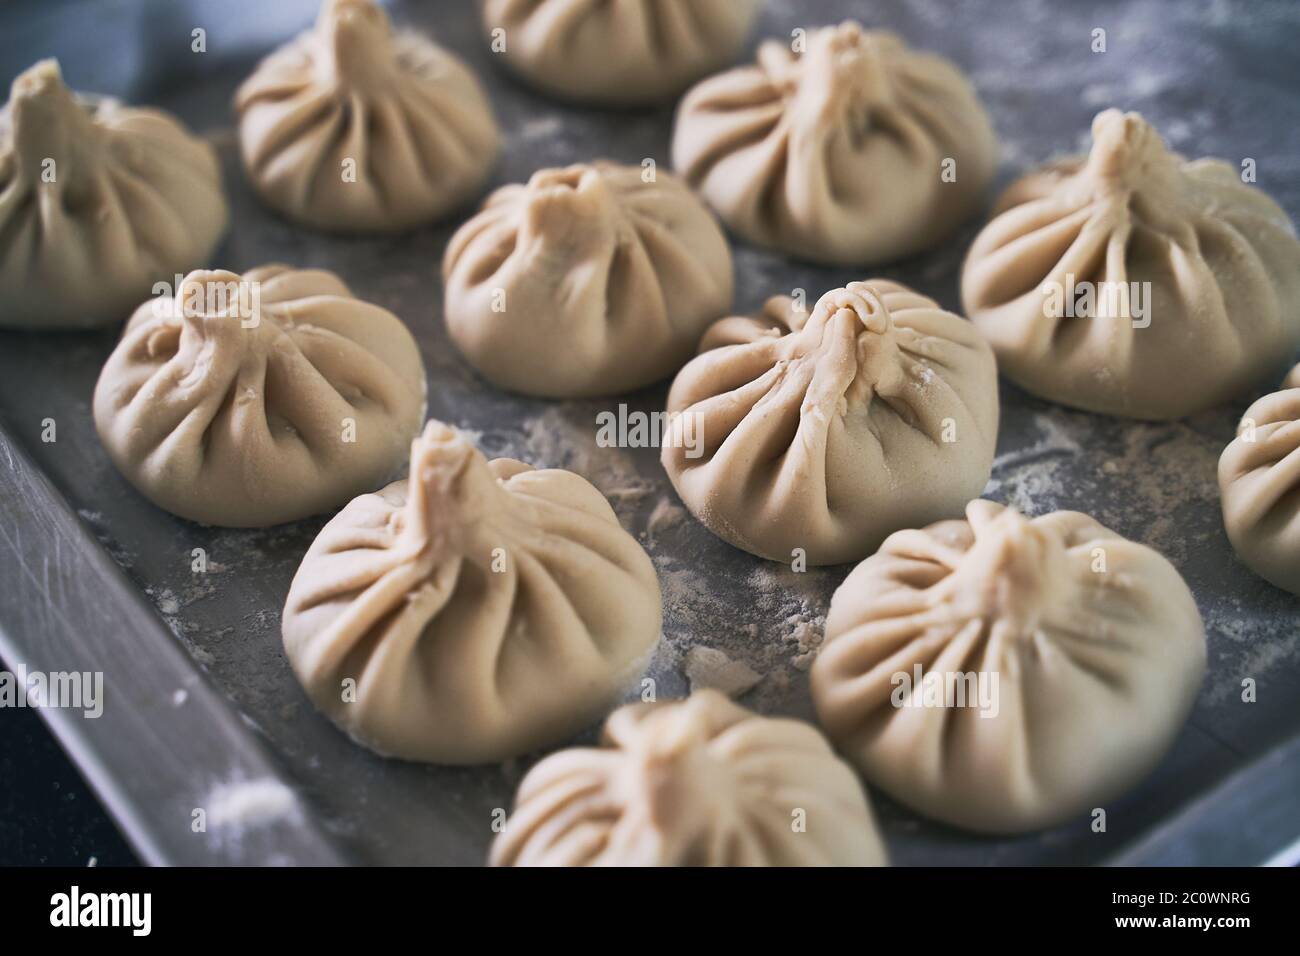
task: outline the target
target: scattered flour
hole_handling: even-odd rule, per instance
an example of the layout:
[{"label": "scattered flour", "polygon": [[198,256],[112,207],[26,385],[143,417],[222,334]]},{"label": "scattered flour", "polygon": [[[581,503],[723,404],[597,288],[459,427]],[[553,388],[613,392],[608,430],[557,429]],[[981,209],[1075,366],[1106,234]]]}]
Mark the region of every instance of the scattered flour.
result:
[{"label": "scattered flour", "polygon": [[780,621],[777,636],[790,655],[789,664],[797,670],[806,671],[811,665],[824,638],[825,610],[830,605],[825,586],[827,571],[820,570],[796,572],[782,565],[764,564],[751,573],[749,583],[756,593],[759,606]]},{"label": "scattered flour", "polygon": [[685,508],[672,502],[667,496],[661,496],[651,512],[647,520],[644,536],[652,540],[664,531],[680,524],[689,516]]},{"label": "scattered flour", "polygon": [[[814,568],[799,574],[786,567],[726,549],[697,524],[690,520],[675,539],[671,554],[651,549],[663,593],[665,616],[664,639],[651,672],[668,687],[680,687],[683,695],[693,686],[745,676],[746,704],[762,712],[778,712],[806,718],[811,717],[811,702],[794,685],[801,684],[821,642],[830,595],[843,577],[843,568]],[[725,677],[710,676],[721,670]]]},{"label": "scattered flour", "polygon": [[519,437],[507,442],[507,455],[539,467],[561,468],[575,472],[593,483],[609,500],[621,517],[635,513],[642,501],[657,490],[655,482],[641,474],[631,454],[625,449],[600,447],[597,443],[596,407],[577,403],[562,403],[549,406],[541,413],[522,421]]},{"label": "scattered flour", "polygon": [[527,120],[510,135],[512,140],[526,143],[539,140],[548,140],[559,134],[563,128],[563,121],[557,116],[544,116]]},{"label": "scattered flour", "polygon": [[1058,472],[1061,467],[1082,453],[1082,446],[1063,425],[1047,414],[1036,414],[1032,420],[1039,436],[1032,444],[1019,447],[996,457],[993,464],[992,476],[983,494],[1031,516],[1054,510],[1051,502],[1058,497],[1061,484]]}]

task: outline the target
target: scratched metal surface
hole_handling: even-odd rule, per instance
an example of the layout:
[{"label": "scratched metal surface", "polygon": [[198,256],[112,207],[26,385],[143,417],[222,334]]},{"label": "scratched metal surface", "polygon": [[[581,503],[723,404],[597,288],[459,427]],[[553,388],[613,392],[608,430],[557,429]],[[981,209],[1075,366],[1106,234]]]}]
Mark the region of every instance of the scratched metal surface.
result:
[{"label": "scratched metal surface", "polygon": [[[0,651],[33,650],[49,670],[105,658],[125,696],[107,701],[104,723],[74,755],[135,841],[160,861],[342,859],[388,863],[479,863],[491,838],[491,811],[505,806],[530,757],[502,766],[454,770],[382,760],[355,746],[314,712],[293,680],[279,644],[279,613],[292,573],[325,518],[258,532],[197,527],[151,507],[113,470],[94,435],[88,400],[116,333],[111,332],[71,335],[0,334],[0,421],[9,465],[0,474],[7,537],[0,539]],[[663,696],[685,693],[684,654],[694,644],[719,647],[764,675],[744,701],[767,712],[810,716],[801,634],[814,631],[844,568],[791,575],[725,546],[693,521],[649,520],[673,495],[653,452],[594,449],[595,413],[617,402],[541,403],[485,388],[454,352],[442,327],[439,261],[459,219],[400,237],[348,240],[312,235],[259,208],[236,164],[228,100],[260,55],[311,21],[311,0],[15,2],[0,7],[0,83],[43,55],[59,55],[72,85],[170,108],[217,144],[223,156],[234,224],[214,263],[237,271],[271,260],[334,269],[362,296],[395,311],[417,335],[431,379],[430,414],[480,433],[484,450],[581,470],[612,497],[623,523],[648,546],[666,588],[665,639],[650,669]],[[1018,839],[979,839],[928,823],[875,794],[893,860],[904,865],[1132,862],[1254,863],[1277,856],[1300,836],[1294,784],[1300,751],[1300,602],[1253,577],[1234,556],[1221,529],[1213,467],[1247,401],[1178,424],[1137,425],[1056,409],[1005,386],[998,462],[987,495],[1036,513],[1073,507],[1165,552],[1188,578],[1208,622],[1210,671],[1192,719],[1169,756],[1146,782],[1110,807],[1106,833],[1092,833],[1086,821]],[[999,185],[1037,162],[1081,146],[1094,113],[1111,105],[1142,110],[1183,152],[1257,160],[1260,185],[1300,217],[1300,7],[1282,2],[866,2],[862,0],[773,0],[762,18],[762,36],[852,16],[950,56],[971,74],[1005,145]],[[618,113],[565,108],[505,77],[477,37],[471,3],[410,0],[391,4],[394,19],[429,31],[468,60],[486,81],[508,141],[491,185],[524,179],[537,168],[603,156],[667,164],[671,110]],[[156,838],[189,823],[176,817],[210,797],[214,786],[253,773],[288,783],[303,809],[229,842]],[[737,312],[751,311],[772,293],[805,287],[812,297],[861,274],[809,267],[736,244]],[[976,225],[930,254],[880,270],[956,308],[958,267]],[[85,585],[50,593],[27,559],[39,559],[45,572]],[[658,410],[666,391],[661,385],[625,399],[634,409]],[[112,561],[84,568],[73,556],[92,548],[91,534]],[[26,456],[49,478],[49,496],[33,492]],[[214,564],[205,575],[191,572],[191,549],[202,547]],[[175,729],[166,747],[140,730],[160,721]],[[174,693],[187,687],[209,688],[200,709]],[[190,30],[208,30],[208,53],[190,53]],[[149,686],[170,708],[128,696],[138,686]],[[1107,29],[1107,53],[1088,49],[1094,27]],[[1258,681],[1257,703],[1239,700],[1245,676]],[[39,440],[44,418],[57,421],[57,442]],[[61,493],[71,510],[46,522],[35,510],[59,511]],[[166,765],[156,788],[131,785]],[[187,651],[174,662],[162,645]]]}]

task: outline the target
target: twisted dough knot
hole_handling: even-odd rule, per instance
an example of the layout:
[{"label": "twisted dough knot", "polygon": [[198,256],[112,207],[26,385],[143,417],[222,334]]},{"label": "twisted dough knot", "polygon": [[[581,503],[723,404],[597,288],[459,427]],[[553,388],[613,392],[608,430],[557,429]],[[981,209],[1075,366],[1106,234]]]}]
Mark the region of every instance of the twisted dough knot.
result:
[{"label": "twisted dough knot", "polygon": [[1157,131],[1139,114],[1111,109],[1096,115],[1092,127],[1093,145],[1087,159],[1086,167],[1091,176],[1117,191],[1128,192],[1169,178],[1176,170],[1176,163]]},{"label": "twisted dough knot", "polygon": [[416,550],[444,556],[453,551],[463,554],[472,553],[482,564],[490,550],[470,548],[467,538],[479,532],[483,519],[509,508],[508,496],[502,491],[485,458],[459,430],[435,420],[430,420],[421,435],[412,442],[409,495],[405,508],[403,532]]},{"label": "twisted dough knot", "polygon": [[1059,591],[1068,578],[1065,547],[1060,538],[1013,508],[1001,509],[989,501],[975,500],[967,507],[967,517],[976,538],[955,571],[939,585],[946,594],[947,606],[954,620],[1003,621],[1012,633],[1026,635],[1033,634],[1043,613],[1054,603],[1060,604]]}]

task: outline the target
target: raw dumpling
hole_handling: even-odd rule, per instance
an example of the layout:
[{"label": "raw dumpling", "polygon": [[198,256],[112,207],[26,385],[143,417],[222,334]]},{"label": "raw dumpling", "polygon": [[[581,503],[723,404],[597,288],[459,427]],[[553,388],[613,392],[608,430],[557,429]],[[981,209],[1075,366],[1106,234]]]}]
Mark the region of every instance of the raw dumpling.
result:
[{"label": "raw dumpling", "polygon": [[1300,366],[1296,366],[1281,391],[1264,396],[1246,411],[1236,438],[1226,448],[1219,461],[1218,476],[1225,527],[1233,547],[1248,566],[1271,583],[1294,594],[1300,594]]},{"label": "raw dumpling", "polygon": [[992,124],[969,83],[955,66],[939,56],[910,50],[893,34],[870,31],[851,21],[809,32],[799,53],[785,42],[767,41],[759,48],[757,63],[706,79],[687,94],[679,108],[672,144],[673,166],[715,208],[734,231],[751,242],[775,248],[802,259],[834,264],[865,265],[895,260],[938,244],[978,210],[997,165],[998,146]]},{"label": "raw dumpling", "polygon": [[1096,412],[1146,419],[1174,419],[1220,404],[1279,374],[1300,343],[1300,245],[1285,211],[1260,191],[1244,184],[1233,167],[1215,159],[1190,162],[1168,151],[1156,131],[1137,114],[1108,110],[1094,119],[1091,155],[1058,162],[1015,183],[998,203],[998,213],[973,243],[963,270],[962,293],[966,312],[994,346],[1001,371],[1028,391],[1056,402]]},{"label": "raw dumpling", "polygon": [[888,862],[870,807],[853,770],[834,755],[824,737],[813,726],[794,719],[761,717],[709,689],[678,702],[627,705],[610,716],[605,728],[603,748],[568,749],[547,757],[528,773],[518,791],[514,811],[492,847],[490,863],[508,866],[879,866]]},{"label": "raw dumpling", "polygon": [[990,834],[1042,829],[1086,814],[1122,793],[1152,769],[1176,738],[1196,697],[1206,663],[1205,633],[1193,596],[1175,568],[1156,551],[1111,532],[1083,513],[1057,512],[1032,519],[988,500],[975,500],[967,507],[967,518],[896,533],[850,574],[832,598],[824,642],[812,670],[812,692],[819,720],[842,753],[862,770],[868,781],[929,817]]},{"label": "raw dumpling", "polygon": [[127,107],[110,98],[77,96],[64,85],[56,60],[43,60],[14,80],[9,101],[0,115],[0,327],[42,330],[84,328],[121,322],[149,294],[154,283],[204,264],[226,229],[228,212],[215,151],[163,111]]},{"label": "raw dumpling", "polygon": [[967,500],[982,492],[991,472],[998,425],[996,366],[991,350],[969,323],[898,283],[869,279],[823,294],[810,315],[785,296],[769,299],[762,319],[728,318],[714,325],[702,342],[702,353],[678,373],[667,400],[673,428],[661,451],[663,465],[686,506],[714,533],[747,552],[789,563],[801,548],[809,564],[831,564],[864,558],[891,532],[960,513]]},{"label": "raw dumpling", "polygon": [[326,0],[316,26],[264,60],[238,90],[235,101],[243,159],[251,180],[265,202],[292,220],[323,230],[354,233],[399,232],[433,220],[469,201],[489,175],[498,147],[498,132],[487,96],[470,70],[455,56],[424,37],[408,32],[394,33],[384,11],[371,0]]},{"label": "raw dumpling", "polygon": [[674,97],[695,80],[731,62],[739,53],[759,10],[760,0],[480,0],[484,28],[495,51],[510,67],[539,89],[567,98],[594,103],[628,105],[652,103]]},{"label": "raw dumpling", "polygon": [[662,606],[656,574],[648,555],[621,526],[606,499],[585,479],[564,470],[538,470],[512,459],[486,460],[459,431],[432,420],[412,445],[410,478],[354,500],[324,528],[304,558],[291,586],[283,616],[284,646],[295,673],[315,704],[357,741],[383,754],[438,763],[465,764],[500,760],[560,741],[597,719],[638,678],[660,634]]},{"label": "raw dumpling", "polygon": [[473,366],[498,387],[542,397],[579,397],[629,392],[674,373],[691,355],[703,329],[730,308],[733,291],[732,261],[726,239],[706,208],[673,176],[632,167],[601,162],[538,171],[527,183],[504,186],[453,236],[444,258],[445,316],[450,335]]},{"label": "raw dumpling", "polygon": [[175,294],[140,305],[103,369],[94,393],[94,417],[99,434],[113,462],[140,492],[162,508],[193,521],[220,526],[261,527],[294,520],[334,508],[389,479],[401,465],[424,416],[426,379],[417,345],[401,321],[386,310],[354,298],[342,281],[329,272],[268,265],[240,275],[222,271],[190,273]]}]

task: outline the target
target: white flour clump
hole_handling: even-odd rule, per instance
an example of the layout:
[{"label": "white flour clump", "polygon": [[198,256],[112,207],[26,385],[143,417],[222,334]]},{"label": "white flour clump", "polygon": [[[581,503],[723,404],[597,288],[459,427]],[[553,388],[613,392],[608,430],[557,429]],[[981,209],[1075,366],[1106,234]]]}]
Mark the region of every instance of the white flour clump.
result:
[{"label": "white flour clump", "polygon": [[255,780],[223,783],[212,789],[202,806],[206,811],[206,821],[209,832],[221,830],[223,836],[237,836],[247,830],[281,821],[296,821],[299,817],[299,806],[295,794],[280,782],[269,778]]},{"label": "white flour clump", "polygon": [[811,619],[806,619],[796,614],[787,619],[786,623],[790,629],[785,636],[786,641],[795,644],[796,652],[790,662],[796,669],[805,671],[810,668],[824,639],[825,616],[819,615]]},{"label": "white flour clump", "polygon": [[734,699],[746,693],[762,680],[762,675],[742,661],[733,660],[723,652],[715,648],[696,646],[687,651],[684,670],[692,693],[704,689],[715,689]]}]

